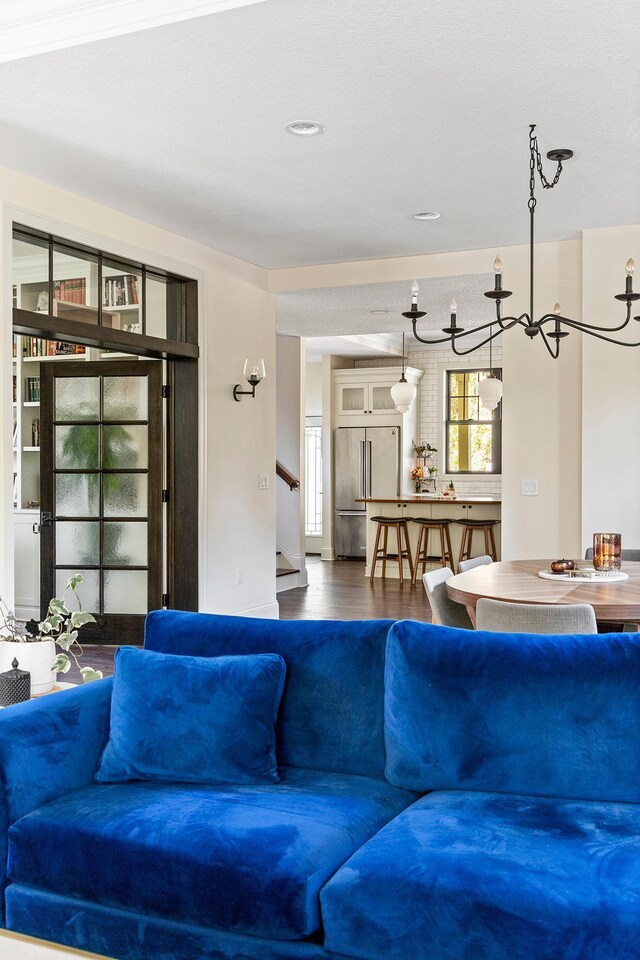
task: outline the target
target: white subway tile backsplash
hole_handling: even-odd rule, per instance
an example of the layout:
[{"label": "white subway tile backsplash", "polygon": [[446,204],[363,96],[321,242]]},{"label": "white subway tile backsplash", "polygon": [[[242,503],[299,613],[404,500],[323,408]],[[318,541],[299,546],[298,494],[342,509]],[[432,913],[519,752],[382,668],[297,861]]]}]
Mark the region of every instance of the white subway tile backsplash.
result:
[{"label": "white subway tile backsplash", "polygon": [[[419,436],[415,439],[440,447],[441,428],[438,399],[444,389],[443,375],[445,370],[460,367],[489,366],[489,349],[485,346],[467,357],[456,357],[447,350],[435,349],[408,351],[408,365],[425,370],[416,400],[420,414]],[[455,477],[456,490],[461,494],[495,495],[501,496],[501,478],[494,475],[486,477],[475,475],[466,479],[462,477]],[[353,364],[357,367],[375,367],[398,366],[398,358],[386,358],[378,360],[358,360]],[[502,347],[493,346],[493,364],[500,367],[502,359]],[[442,461],[440,452],[438,466],[442,468]]]}]

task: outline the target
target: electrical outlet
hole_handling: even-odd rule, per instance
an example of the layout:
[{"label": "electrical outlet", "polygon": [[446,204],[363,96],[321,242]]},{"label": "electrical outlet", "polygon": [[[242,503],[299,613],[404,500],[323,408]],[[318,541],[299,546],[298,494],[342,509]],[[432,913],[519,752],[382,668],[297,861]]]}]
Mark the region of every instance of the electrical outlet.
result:
[{"label": "electrical outlet", "polygon": [[267,473],[259,474],[259,489],[264,490],[269,490],[269,476]]},{"label": "electrical outlet", "polygon": [[236,570],[236,584],[239,585],[243,583],[243,568],[239,567]]},{"label": "electrical outlet", "polygon": [[538,479],[531,479],[529,480],[522,480],[521,491],[521,496],[538,496]]}]

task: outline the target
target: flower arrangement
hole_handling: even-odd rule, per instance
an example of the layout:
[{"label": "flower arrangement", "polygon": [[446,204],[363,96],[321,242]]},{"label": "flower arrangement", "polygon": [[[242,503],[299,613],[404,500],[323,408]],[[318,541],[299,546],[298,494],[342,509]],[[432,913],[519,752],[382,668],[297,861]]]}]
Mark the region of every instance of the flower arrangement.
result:
[{"label": "flower arrangement", "polygon": [[[76,588],[83,580],[82,575],[76,574],[70,578],[65,588],[63,599],[53,598],[48,605],[47,615],[41,623],[31,619],[25,625],[26,634],[19,631],[15,615],[0,598],[0,639],[17,643],[29,643],[52,640],[60,650],[57,654],[52,670],[61,673],[69,672],[72,659],[79,670],[84,682],[102,679],[103,673],[90,667],[81,667],[78,658],[84,652],[78,640],[78,630],[86,624],[96,622],[92,614],[82,611],[81,604]],[[78,610],[71,612],[66,605],[64,597],[69,589],[74,595],[78,605]]]},{"label": "flower arrangement", "polygon": [[410,472],[410,479],[415,481],[419,481],[424,479],[424,468],[421,466],[417,466],[412,468]]}]

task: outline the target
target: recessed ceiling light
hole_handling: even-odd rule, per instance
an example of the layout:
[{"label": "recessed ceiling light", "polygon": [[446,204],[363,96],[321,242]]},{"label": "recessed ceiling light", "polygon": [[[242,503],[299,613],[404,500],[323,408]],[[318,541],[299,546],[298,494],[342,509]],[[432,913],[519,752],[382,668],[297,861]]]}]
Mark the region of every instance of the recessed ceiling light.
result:
[{"label": "recessed ceiling light", "polygon": [[435,211],[419,212],[413,214],[412,217],[415,220],[421,221],[434,220],[440,218],[441,214]]},{"label": "recessed ceiling light", "polygon": [[390,313],[390,311],[386,309],[374,309],[369,312],[372,314],[385,314],[385,315]]},{"label": "recessed ceiling light", "polygon": [[301,136],[311,136],[318,135],[324,132],[325,128],[323,125],[315,121],[305,120],[288,122],[285,126],[285,130],[291,134]]}]

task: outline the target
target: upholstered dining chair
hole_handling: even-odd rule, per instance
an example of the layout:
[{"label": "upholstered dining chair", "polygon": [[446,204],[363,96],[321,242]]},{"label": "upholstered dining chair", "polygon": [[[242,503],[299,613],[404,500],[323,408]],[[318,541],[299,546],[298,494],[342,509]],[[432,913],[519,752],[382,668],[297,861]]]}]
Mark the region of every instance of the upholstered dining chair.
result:
[{"label": "upholstered dining chair", "polygon": [[458,565],[458,572],[461,573],[479,566],[493,563],[492,557],[488,555],[482,555],[480,556],[474,557],[467,560],[460,561]]},{"label": "upholstered dining chair", "polygon": [[494,632],[526,633],[531,634],[597,634],[597,624],[593,608],[587,604],[569,604],[565,605],[513,603],[485,598],[479,598],[476,607],[476,629]]},{"label": "upholstered dining chair", "polygon": [[449,598],[446,589],[446,583],[453,575],[453,571],[448,567],[441,567],[432,571],[423,574],[422,578],[434,619],[440,625],[471,629],[473,629],[473,624],[465,607]]}]

